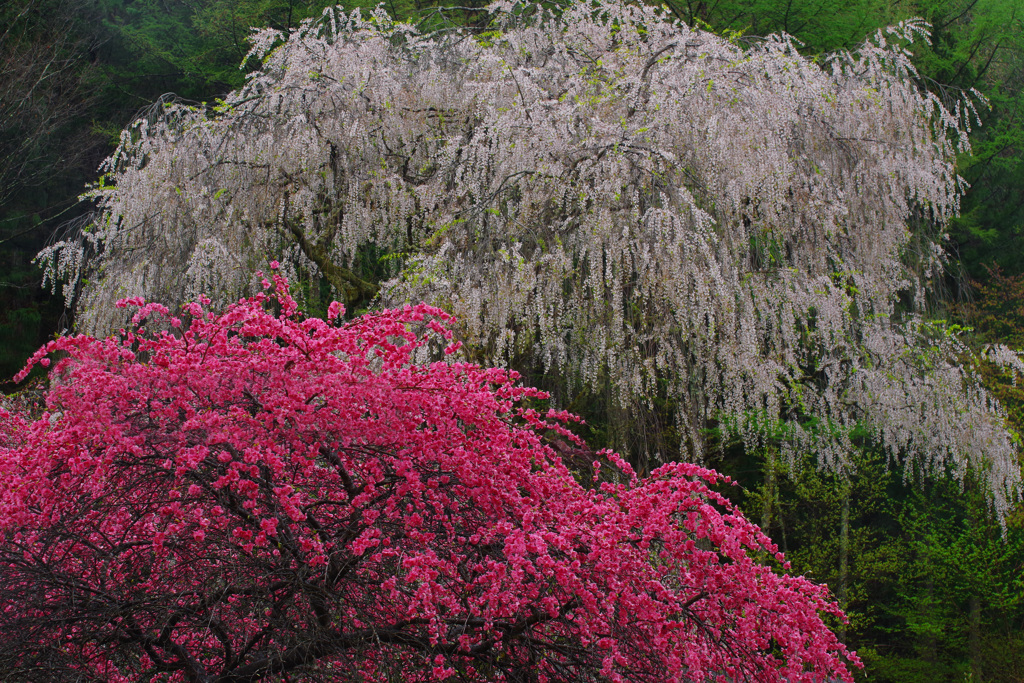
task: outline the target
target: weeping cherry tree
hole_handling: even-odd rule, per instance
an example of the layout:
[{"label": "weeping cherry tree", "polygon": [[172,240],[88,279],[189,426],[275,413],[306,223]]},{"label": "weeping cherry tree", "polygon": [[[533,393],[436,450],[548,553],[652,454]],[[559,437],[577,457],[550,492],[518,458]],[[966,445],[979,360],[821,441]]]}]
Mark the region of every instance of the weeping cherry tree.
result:
[{"label": "weeping cherry tree", "polygon": [[[376,11],[369,16],[334,8],[286,36],[268,29],[254,34],[252,55],[263,62],[243,87],[212,107],[163,102],[125,131],[93,194],[99,211],[89,227],[56,242],[41,255],[52,280],[64,280],[84,331],[100,335],[125,324],[113,301],[136,296],[181,303],[203,292],[223,306],[253,289],[253,271],[275,257],[294,282],[327,283],[353,307],[424,301],[453,313],[475,361],[509,364],[525,358],[562,382],[562,404],[580,391],[606,389],[609,403],[636,415],[664,398],[673,408],[684,457],[701,458],[709,424],[751,446],[780,441],[788,454],[814,449],[824,467],[844,469],[854,427],[864,429],[910,472],[977,470],[988,476],[997,509],[1004,510],[1020,486],[1015,448],[1000,407],[978,384],[956,335],[928,318],[943,269],[942,235],[963,188],[953,162],[967,147],[975,95],[946,103],[918,85],[907,47],[927,29],[913,20],[879,32],[856,51],[806,59],[787,35],[746,42],[688,28],[657,8],[600,0],[558,7],[502,1],[491,6],[491,30],[473,33],[453,26],[425,33]],[[990,357],[1020,366],[1018,358],[1003,348]]]}]

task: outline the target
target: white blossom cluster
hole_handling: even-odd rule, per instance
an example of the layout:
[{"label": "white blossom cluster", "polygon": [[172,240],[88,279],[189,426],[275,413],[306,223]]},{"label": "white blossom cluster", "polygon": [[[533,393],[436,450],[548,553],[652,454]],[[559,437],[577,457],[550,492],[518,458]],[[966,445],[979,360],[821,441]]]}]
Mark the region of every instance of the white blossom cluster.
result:
[{"label": "white blossom cluster", "polygon": [[401,257],[376,302],[426,300],[455,312],[477,357],[499,364],[525,352],[577,389],[606,382],[620,406],[644,405],[660,392],[673,400],[685,448],[699,458],[702,429],[712,420],[751,443],[779,434],[793,451],[814,447],[826,466],[843,468],[852,427],[866,424],[893,455],[923,468],[985,471],[1000,510],[1020,487],[1016,453],[1000,409],[956,361],[957,341],[920,322],[932,280],[940,274],[942,227],[958,210],[960,183],[952,160],[967,144],[971,99],[950,108],[916,84],[906,45],[925,32],[913,21],[880,32],[857,52],[807,60],[784,35],[746,46],[675,22],[659,9],[607,0],[570,4],[557,12],[505,0],[492,6],[494,30],[476,34],[453,29],[424,35],[378,11],[368,17],[335,9],[286,36],[267,30],[254,36],[254,55],[264,60],[262,70],[215,108],[163,105],[125,132],[96,195],[101,214],[83,243],[63,242],[45,254],[52,277],[82,278],[81,249],[95,252],[79,302],[80,325],[97,333],[122,325],[110,302],[134,294],[175,302],[203,292],[224,303],[243,294],[257,268],[278,257],[289,274],[321,273],[351,298],[377,291],[350,268],[367,245]]}]

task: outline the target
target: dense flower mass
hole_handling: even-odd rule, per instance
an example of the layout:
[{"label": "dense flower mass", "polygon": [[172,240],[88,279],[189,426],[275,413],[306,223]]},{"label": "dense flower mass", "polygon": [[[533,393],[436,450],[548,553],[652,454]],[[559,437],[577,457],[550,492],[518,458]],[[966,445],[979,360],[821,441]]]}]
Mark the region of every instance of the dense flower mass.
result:
[{"label": "dense flower mass", "polygon": [[[181,303],[202,290],[221,306],[248,291],[253,265],[276,253],[286,273],[332,284],[336,296],[390,306],[425,300],[458,316],[477,359],[500,365],[525,356],[564,386],[562,405],[581,391],[605,391],[624,420],[667,397],[686,456],[700,458],[709,421],[754,446],[768,434],[791,453],[817,452],[822,466],[843,469],[853,429],[866,426],[893,458],[910,461],[912,470],[984,471],[1001,513],[1021,485],[1013,441],[1003,427],[1003,414],[959,360],[956,337],[922,321],[935,277],[941,277],[943,225],[959,208],[955,152],[966,149],[973,99],[948,107],[917,85],[907,46],[925,30],[912,21],[873,36],[859,51],[806,59],[787,36],[743,43],[681,25],[654,7],[608,0],[561,6],[495,3],[491,30],[476,34],[452,28],[424,35],[378,11],[369,16],[333,9],[287,36],[268,30],[255,34],[254,53],[264,63],[244,87],[215,106],[160,105],[127,131],[96,192],[100,216],[87,231],[44,252],[52,276],[66,277],[84,330],[103,335],[124,324],[111,303],[128,295]],[[381,267],[359,268],[386,254],[394,277],[377,288]],[[633,453],[670,456],[664,443],[637,441]]]},{"label": "dense flower mass", "polygon": [[[841,616],[825,589],[762,564],[782,560],[769,540],[711,488],[723,478],[696,465],[668,464],[641,480],[614,453],[588,453],[566,428],[571,415],[539,410],[540,392],[517,385],[514,373],[457,362],[416,363],[415,353],[431,344],[454,351],[446,313],[425,305],[389,310],[340,324],[341,306],[331,305],[330,320],[301,318],[280,275],[264,292],[215,315],[192,303],[178,320],[163,306],[132,300],[134,326],[114,338],[70,337],[52,341],[29,364],[54,360],[44,414],[38,420],[0,410],[0,672],[14,680],[331,681],[851,681],[846,665],[858,663],[821,621],[825,615]],[[594,471],[592,486],[581,486],[551,444]],[[170,331],[147,332],[162,317]]]}]

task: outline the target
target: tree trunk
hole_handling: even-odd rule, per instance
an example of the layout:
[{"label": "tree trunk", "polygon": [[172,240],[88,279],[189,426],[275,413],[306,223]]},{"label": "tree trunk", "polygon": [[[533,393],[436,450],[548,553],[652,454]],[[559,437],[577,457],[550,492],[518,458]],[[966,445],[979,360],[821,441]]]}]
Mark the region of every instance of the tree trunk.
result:
[{"label": "tree trunk", "polygon": [[[839,557],[839,577],[837,591],[837,598],[840,606],[844,611],[848,609],[849,542],[850,524],[850,497],[851,489],[850,482],[844,478],[841,484],[841,498],[842,496],[840,520]],[[846,642],[847,629],[845,624],[840,624],[837,634],[841,642]]]},{"label": "tree trunk", "polygon": [[767,534],[772,522],[773,512],[777,498],[777,484],[774,455],[770,450],[765,453],[765,459],[763,465],[765,472],[765,478],[762,502],[762,511],[760,525],[761,529]]},{"label": "tree trunk", "polygon": [[981,601],[977,594],[972,594],[969,599],[968,610],[968,622],[969,627],[968,644],[971,669],[971,683],[982,683],[983,679],[982,672],[981,629]]}]

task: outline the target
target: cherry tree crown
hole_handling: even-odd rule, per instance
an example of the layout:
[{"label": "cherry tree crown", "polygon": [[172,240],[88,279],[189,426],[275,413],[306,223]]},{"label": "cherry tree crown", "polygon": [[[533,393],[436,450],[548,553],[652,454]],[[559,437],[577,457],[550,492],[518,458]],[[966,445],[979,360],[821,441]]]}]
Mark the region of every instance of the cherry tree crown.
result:
[{"label": "cherry tree crown", "polygon": [[[1001,514],[1021,488],[1015,448],[1001,408],[980,386],[956,334],[927,319],[937,278],[942,278],[944,225],[960,208],[955,153],[967,151],[973,97],[947,105],[917,84],[907,45],[926,36],[926,25],[913,20],[874,34],[859,50],[806,59],[787,35],[746,42],[687,27],[654,7],[598,0],[551,9],[527,3],[495,2],[490,30],[475,33],[451,27],[424,34],[377,11],[367,16],[333,9],[289,34],[256,32],[251,55],[263,63],[243,87],[212,107],[162,103],[128,129],[93,194],[100,214],[87,231],[56,243],[41,255],[51,278],[65,278],[83,331],[103,333],[124,324],[112,302],[133,295],[180,303],[204,291],[220,306],[251,290],[253,269],[272,253],[292,279],[316,286],[323,279],[351,303],[428,302],[457,316],[471,357],[495,365],[526,357],[565,386],[559,401],[605,386],[626,420],[669,398],[685,458],[702,458],[708,423],[751,446],[780,442],[786,455],[816,452],[823,467],[844,470],[854,429],[862,427],[909,471],[983,472]],[[361,265],[381,254],[391,274],[379,285]],[[1017,355],[1000,349],[991,358],[1023,368]]]}]

